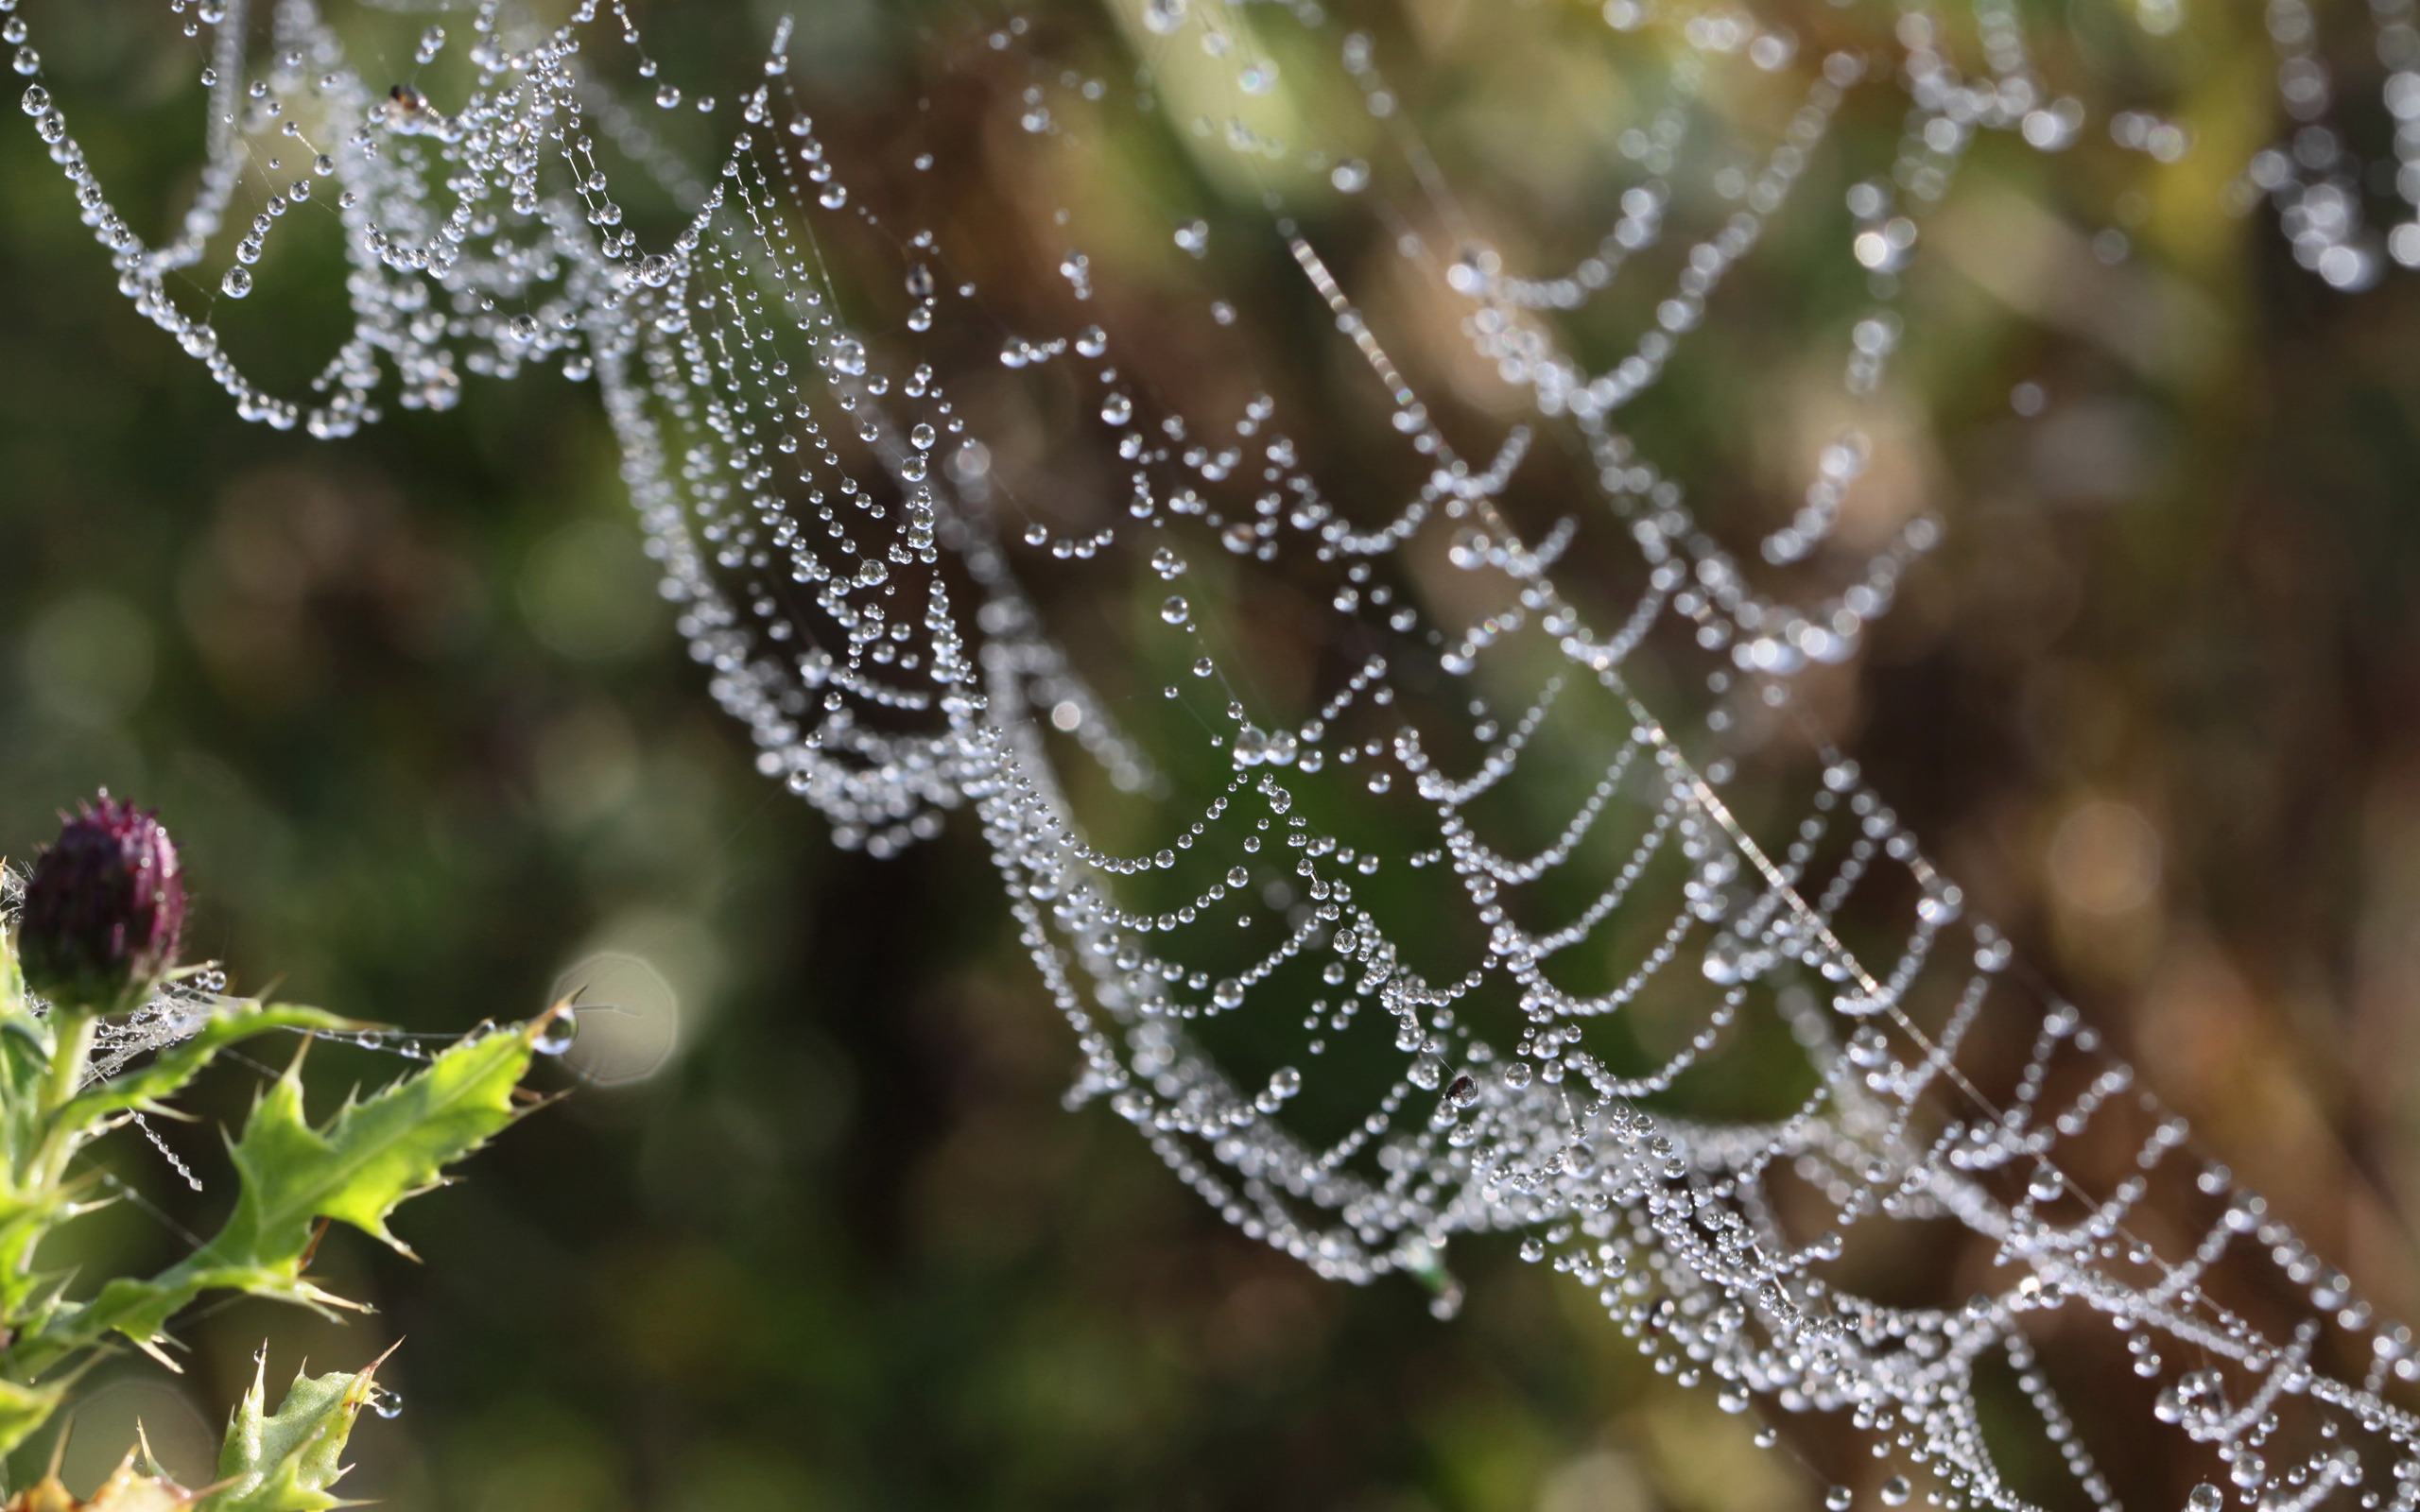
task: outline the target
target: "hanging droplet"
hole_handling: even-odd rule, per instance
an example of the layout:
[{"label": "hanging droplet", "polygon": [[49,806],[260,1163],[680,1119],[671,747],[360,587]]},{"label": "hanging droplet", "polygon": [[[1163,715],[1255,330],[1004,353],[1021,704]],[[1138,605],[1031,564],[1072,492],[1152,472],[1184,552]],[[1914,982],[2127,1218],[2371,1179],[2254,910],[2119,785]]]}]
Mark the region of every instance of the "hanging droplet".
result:
[{"label": "hanging droplet", "polygon": [[1515,1060],[1505,1069],[1502,1079],[1507,1087],[1516,1091],[1526,1088],[1531,1084],[1534,1076],[1534,1069],[1529,1060]]},{"label": "hanging droplet", "polygon": [[1172,626],[1182,626],[1189,620],[1190,611],[1188,602],[1181,595],[1170,595],[1162,605],[1160,612],[1163,620]]},{"label": "hanging droplet", "polygon": [[222,276],[221,288],[223,293],[230,298],[240,299],[247,297],[252,289],[252,276],[244,266],[230,266]]},{"label": "hanging droplet", "polygon": [[1197,660],[1192,668],[1193,675],[1199,678],[1209,678],[1215,671],[1215,664],[1207,656]]},{"label": "hanging droplet", "polygon": [[1142,13],[1146,29],[1156,35],[1166,36],[1174,33],[1184,24],[1189,0],[1147,0]]},{"label": "hanging droplet", "polygon": [[429,26],[420,39],[415,54],[415,63],[425,65],[433,61],[441,50],[447,37],[441,26]]},{"label": "hanging droplet", "polygon": [[929,423],[919,422],[910,429],[909,436],[910,442],[919,452],[929,452],[937,442],[937,433]]},{"label": "hanging droplet", "polygon": [[574,1013],[566,1009],[558,1013],[542,1027],[531,1042],[531,1047],[536,1053],[545,1056],[561,1056],[568,1050],[577,1037],[578,1023]]},{"label": "hanging droplet", "polygon": [[1887,1506],[1898,1507],[1906,1504],[1912,1493],[1912,1488],[1907,1477],[1894,1474],[1884,1482],[1878,1491],[1880,1501]]},{"label": "hanging droplet", "polygon": [[28,85],[21,97],[21,108],[27,116],[40,116],[50,108],[50,97],[45,88],[38,83]]},{"label": "hanging droplet", "polygon": [[524,343],[535,342],[540,335],[540,326],[535,317],[527,314],[513,316],[508,323],[509,333],[514,340]]},{"label": "hanging droplet", "polygon": [[2221,1489],[2211,1483],[2204,1482],[2193,1486],[2187,1497],[2187,1512],[2220,1512],[2224,1503],[2224,1497]]},{"label": "hanging droplet", "polygon": [[1171,580],[1186,571],[1186,564],[1182,556],[1171,547],[1164,545],[1155,549],[1150,559],[1153,570],[1165,580]]},{"label": "hanging droplet", "polygon": [[2036,1166],[2029,1180],[2027,1193],[2035,1202],[2048,1202],[2056,1200],[2064,1192],[2064,1180],[2056,1169],[2046,1162]]},{"label": "hanging droplet", "polygon": [[906,277],[906,290],[911,297],[921,300],[930,297],[934,289],[934,278],[928,266],[921,263],[911,266]]},{"label": "hanging droplet", "polygon": [[660,108],[672,109],[680,104],[682,96],[678,87],[666,82],[659,88],[655,96],[655,101]]},{"label": "hanging droplet", "polygon": [[1125,394],[1113,392],[1104,399],[1100,410],[1101,419],[1107,423],[1115,426],[1122,426],[1132,419],[1132,404]]},{"label": "hanging droplet", "polygon": [[1522,1241],[1519,1250],[1520,1257],[1524,1262],[1534,1263],[1543,1261],[1547,1252],[1547,1247],[1543,1240],[1533,1235],[1526,1238]]},{"label": "hanging droplet", "polygon": [[1847,1486],[1836,1486],[1827,1490],[1824,1497],[1824,1506],[1827,1512],[1847,1512],[1854,1500],[1852,1491]]}]

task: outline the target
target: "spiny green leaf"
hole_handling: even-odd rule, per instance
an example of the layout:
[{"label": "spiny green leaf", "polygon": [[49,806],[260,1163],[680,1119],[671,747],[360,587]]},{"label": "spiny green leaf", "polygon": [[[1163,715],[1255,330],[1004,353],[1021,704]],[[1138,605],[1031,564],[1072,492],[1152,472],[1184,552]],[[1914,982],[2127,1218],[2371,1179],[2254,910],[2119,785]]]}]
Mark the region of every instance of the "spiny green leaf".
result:
[{"label": "spiny green leaf", "polygon": [[219,1461],[220,1487],[201,1501],[196,1512],[319,1512],[346,1504],[326,1491],[343,1473],[340,1458],[353,1423],[373,1391],[374,1365],[357,1373],[334,1372],[316,1378],[298,1376],[276,1415],[266,1413],[265,1374],[261,1369],[231,1421]]},{"label": "spiny green leaf", "polygon": [[0,1380],[0,1457],[9,1453],[47,1419],[61,1402],[69,1383],[61,1382],[43,1386],[34,1386]]},{"label": "spiny green leaf", "polygon": [[386,1226],[399,1202],[440,1182],[445,1167],[474,1151],[518,1116],[512,1094],[528,1064],[543,1019],[518,1029],[464,1040],[441,1054],[424,1070],[366,1099],[349,1103],[322,1127],[313,1128],[305,1117],[299,1060],[265,1091],[230,1152],[242,1184],[233,1210],[218,1234],[187,1260],[152,1280],[112,1279],[89,1304],[62,1314],[13,1352],[20,1369],[30,1376],[65,1352],[97,1343],[113,1329],[143,1344],[155,1338],[176,1312],[205,1289],[231,1288],[318,1307],[342,1304],[300,1275],[317,1219],[341,1219],[402,1249]]}]

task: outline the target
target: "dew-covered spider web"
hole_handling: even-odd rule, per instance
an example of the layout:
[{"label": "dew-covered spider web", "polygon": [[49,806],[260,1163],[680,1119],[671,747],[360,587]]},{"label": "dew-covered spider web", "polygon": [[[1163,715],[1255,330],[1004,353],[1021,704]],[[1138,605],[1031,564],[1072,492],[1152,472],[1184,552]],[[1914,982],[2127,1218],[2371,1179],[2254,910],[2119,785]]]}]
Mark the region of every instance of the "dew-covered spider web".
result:
[{"label": "dew-covered spider web", "polygon": [[[1450,1317],[1458,1238],[1497,1232],[1589,1289],[1660,1370],[1772,1423],[1813,1414],[1873,1448],[1875,1470],[1826,1504],[2118,1505],[2109,1471],[2164,1435],[2202,1471],[2192,1508],[2420,1505],[2420,1423],[2397,1393],[2420,1374],[2410,1331],[2377,1314],[2020,964],[1829,735],[1824,703],[1961,503],[1905,459],[1907,420],[1970,333],[1927,331],[1905,296],[1935,260],[2010,282],[1990,252],[2023,242],[2039,320],[2155,369],[2181,328],[2063,306],[2059,256],[2125,257],[2090,197],[2126,155],[2198,167],[2199,215],[2273,216],[2303,267],[2349,293],[2420,257],[2420,38],[2406,0],[2380,0],[2327,39],[2305,2],[2080,4],[2052,18],[2007,0],[1505,7],[1546,67],[1582,57],[1606,84],[1593,154],[1549,166],[1593,186],[1607,213],[1588,224],[1521,225],[1522,186],[1473,180],[1469,139],[1525,130],[1518,98],[1453,116],[1453,63],[1316,0],[935,9],[936,63],[911,119],[827,124],[785,22],[757,77],[676,80],[620,4],[583,0],[567,18],[490,2],[416,17],[165,0],[208,99],[205,165],[173,235],[142,236],[43,80],[38,17],[0,0],[31,116],[132,299],[257,421],[342,438],[391,406],[447,408],[535,368],[597,385],[648,543],[717,699],[752,733],[762,770],[827,815],[838,844],[890,856],[955,822],[979,827],[1023,938],[1080,1053],[1070,1106],[1102,1101],[1228,1221],[1332,1279],[1414,1278]],[[352,319],[316,377],[276,390],[232,334],[266,301],[282,239],[342,248]],[[2184,113],[2197,35],[2264,28],[2275,52],[2277,141],[2217,164]],[[1938,1298],[1868,1295],[1858,1263],[1912,1230],[1965,1236]],[[2040,1351],[2057,1348],[2140,1379],[2139,1420],[2072,1421]],[[1754,380],[1775,363],[1823,374],[1823,403],[1784,411]],[[729,151],[695,161],[676,144],[703,129]]]}]

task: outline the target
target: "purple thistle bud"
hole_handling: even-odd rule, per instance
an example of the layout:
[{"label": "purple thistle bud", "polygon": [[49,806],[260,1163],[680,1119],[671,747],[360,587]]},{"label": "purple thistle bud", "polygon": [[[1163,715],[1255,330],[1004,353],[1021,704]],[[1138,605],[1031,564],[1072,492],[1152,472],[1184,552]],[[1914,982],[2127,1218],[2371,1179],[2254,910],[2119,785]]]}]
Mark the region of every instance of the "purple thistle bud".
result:
[{"label": "purple thistle bud", "polygon": [[85,805],[77,818],[63,816],[60,837],[37,858],[24,901],[18,938],[22,968],[27,986],[55,1005],[105,1014],[138,1006],[176,965],[186,902],[174,843],[156,817],[101,794],[98,806]]}]

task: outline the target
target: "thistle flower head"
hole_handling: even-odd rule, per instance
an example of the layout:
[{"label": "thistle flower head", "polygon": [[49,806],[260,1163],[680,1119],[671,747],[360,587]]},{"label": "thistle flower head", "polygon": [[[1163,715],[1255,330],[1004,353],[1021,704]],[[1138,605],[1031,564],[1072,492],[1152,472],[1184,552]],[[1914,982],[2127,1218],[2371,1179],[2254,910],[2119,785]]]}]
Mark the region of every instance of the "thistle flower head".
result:
[{"label": "thistle flower head", "polygon": [[156,817],[101,794],[97,806],[86,804],[76,817],[63,816],[60,836],[37,859],[23,900],[18,948],[26,982],[32,989],[58,1005],[105,1014],[138,1006],[176,965],[186,903],[174,843]]}]

